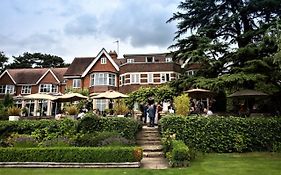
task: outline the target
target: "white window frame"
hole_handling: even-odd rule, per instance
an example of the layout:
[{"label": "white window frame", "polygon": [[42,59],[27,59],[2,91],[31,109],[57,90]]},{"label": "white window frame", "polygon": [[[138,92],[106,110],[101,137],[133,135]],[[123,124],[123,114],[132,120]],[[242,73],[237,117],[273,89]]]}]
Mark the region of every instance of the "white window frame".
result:
[{"label": "white window frame", "polygon": [[98,111],[105,111],[105,110],[107,107],[107,100],[105,99],[96,99],[96,108],[100,110]]},{"label": "white window frame", "polygon": [[193,70],[188,70],[187,73],[188,76],[193,76],[195,73],[195,71]]},{"label": "white window frame", "polygon": [[31,87],[32,89],[31,85],[22,85],[21,92],[21,94],[31,94]]},{"label": "white window frame", "polygon": [[166,57],[165,60],[165,62],[172,62],[172,58],[170,57]]},{"label": "white window frame", "polygon": [[152,73],[148,73],[147,76],[147,83],[154,83],[154,74]]},{"label": "white window frame", "polygon": [[107,58],[106,57],[102,57],[101,60],[101,64],[107,64]]},{"label": "white window frame", "polygon": [[81,88],[81,79],[73,79],[73,88]]},{"label": "white window frame", "polygon": [[0,89],[5,92],[1,92],[0,90],[0,94],[14,94],[15,92],[15,86],[13,85],[0,85]]},{"label": "white window frame", "polygon": [[125,85],[125,76],[123,75],[121,76],[120,77],[120,85]]},{"label": "white window frame", "polygon": [[127,63],[134,63],[134,59],[127,59]]},{"label": "white window frame", "polygon": [[[54,84],[40,84],[39,88],[39,92],[42,93],[57,93],[58,91],[58,85]],[[50,91],[41,91],[44,89],[48,89]]]},{"label": "white window frame", "polygon": [[139,84],[140,82],[140,74],[138,73],[133,73],[135,74],[130,74],[130,83],[133,84]]},{"label": "white window frame", "polygon": [[[146,61],[147,63],[151,63],[155,62],[155,58],[152,56],[148,56],[147,58],[146,56]],[[152,58],[152,62],[148,62],[148,58]]]},{"label": "white window frame", "polygon": [[95,73],[91,74],[91,86],[116,86],[116,75],[111,73]]},{"label": "white window frame", "polygon": [[[160,76],[160,82],[163,83],[170,81],[171,81],[171,73],[161,73]],[[169,76],[167,80],[167,74]],[[163,78],[164,76],[164,80]]]}]

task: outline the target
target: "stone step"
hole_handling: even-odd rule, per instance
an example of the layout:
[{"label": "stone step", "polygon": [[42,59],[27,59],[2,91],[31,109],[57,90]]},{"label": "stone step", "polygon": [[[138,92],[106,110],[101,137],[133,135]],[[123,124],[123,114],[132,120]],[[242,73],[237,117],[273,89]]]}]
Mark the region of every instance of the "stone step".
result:
[{"label": "stone step", "polygon": [[161,151],[157,151],[155,152],[143,152],[143,157],[160,157],[164,158],[164,153]]},{"label": "stone step", "polygon": [[161,157],[162,158],[158,157],[154,158],[153,156],[153,158],[149,157],[144,157],[141,161],[141,167],[147,169],[167,169],[168,167],[168,163],[165,159]]},{"label": "stone step", "polygon": [[155,152],[162,151],[163,150],[163,146],[161,145],[143,145],[142,147],[144,152]]},{"label": "stone step", "polygon": [[140,137],[142,138],[137,138],[137,141],[160,141],[162,140],[158,137],[145,137],[147,138]]},{"label": "stone step", "polygon": [[137,140],[137,144],[140,145],[161,145],[161,141],[159,140]]}]

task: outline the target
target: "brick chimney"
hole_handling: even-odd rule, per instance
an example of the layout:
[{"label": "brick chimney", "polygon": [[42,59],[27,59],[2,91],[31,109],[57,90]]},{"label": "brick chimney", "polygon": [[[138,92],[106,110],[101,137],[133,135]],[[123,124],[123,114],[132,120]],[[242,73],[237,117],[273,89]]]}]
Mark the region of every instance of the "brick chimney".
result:
[{"label": "brick chimney", "polygon": [[110,55],[112,59],[117,59],[118,57],[117,53],[115,52],[117,51],[110,51],[109,54]]}]

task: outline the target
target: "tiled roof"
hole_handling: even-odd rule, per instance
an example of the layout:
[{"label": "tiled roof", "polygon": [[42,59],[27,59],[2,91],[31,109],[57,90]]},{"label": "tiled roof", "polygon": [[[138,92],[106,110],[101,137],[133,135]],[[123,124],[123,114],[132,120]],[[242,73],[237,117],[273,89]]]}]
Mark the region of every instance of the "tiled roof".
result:
[{"label": "tiled roof", "polygon": [[[19,84],[36,84],[39,79],[50,69],[48,68],[25,68],[23,69],[7,69],[8,72],[18,85]],[[50,68],[59,80],[61,82],[63,82],[63,74],[66,72],[67,68]]]},{"label": "tiled roof", "polygon": [[9,69],[7,70],[12,77],[18,85],[19,84],[36,84],[36,83],[44,74],[48,69],[49,68],[27,68],[25,69]]},{"label": "tiled roof", "polygon": [[63,77],[68,68],[69,67],[64,67],[66,68],[51,68],[51,69],[56,76],[58,78],[61,83],[62,81],[63,83],[64,79]]},{"label": "tiled roof", "polygon": [[65,76],[81,76],[86,69],[91,63],[95,58],[96,57],[83,57],[81,58],[75,58],[71,64],[68,68],[64,75]]}]

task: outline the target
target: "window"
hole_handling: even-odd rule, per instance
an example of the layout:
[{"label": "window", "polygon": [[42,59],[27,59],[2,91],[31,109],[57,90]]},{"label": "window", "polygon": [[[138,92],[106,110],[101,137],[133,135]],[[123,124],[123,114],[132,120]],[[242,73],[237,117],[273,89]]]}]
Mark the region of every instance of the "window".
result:
[{"label": "window", "polygon": [[146,57],[146,62],[154,62],[154,57]]},{"label": "window", "polygon": [[14,92],[14,85],[0,85],[0,94],[13,94]]},{"label": "window", "polygon": [[107,102],[106,104],[107,100],[105,99],[96,99],[96,108],[100,111],[104,111],[106,108]]},{"label": "window", "polygon": [[127,59],[127,63],[134,63],[134,59]]},{"label": "window", "polygon": [[187,70],[187,75],[191,76],[195,74],[195,71],[193,70],[189,70],[188,72]]},{"label": "window", "polygon": [[29,85],[23,85],[21,90],[21,94],[31,94],[31,86]]},{"label": "window", "polygon": [[40,92],[52,93],[56,93],[58,88],[57,89],[57,85],[49,84],[40,84],[39,91]]},{"label": "window", "polygon": [[116,76],[115,74],[105,73],[94,73],[93,75],[92,73],[91,80],[91,86],[104,85],[112,86],[116,86],[115,80],[116,82]]},{"label": "window", "polygon": [[130,83],[132,84],[136,84],[140,82],[140,74],[130,74]]},{"label": "window", "polygon": [[107,60],[107,58],[106,57],[102,57],[101,60],[101,64],[106,64]]},{"label": "window", "polygon": [[166,83],[164,82],[170,81],[170,76],[171,78],[170,73],[162,73],[161,76],[161,83]]},{"label": "window", "polygon": [[125,85],[125,76],[121,76],[121,85]]},{"label": "window", "polygon": [[154,81],[154,77],[152,73],[149,73],[147,76],[147,82],[149,83],[153,83]]},{"label": "window", "polygon": [[166,57],[165,60],[165,62],[172,62],[172,58],[170,57]]},{"label": "window", "polygon": [[73,88],[80,88],[81,86],[81,79],[73,79]]}]

